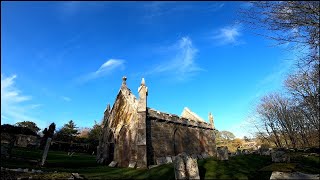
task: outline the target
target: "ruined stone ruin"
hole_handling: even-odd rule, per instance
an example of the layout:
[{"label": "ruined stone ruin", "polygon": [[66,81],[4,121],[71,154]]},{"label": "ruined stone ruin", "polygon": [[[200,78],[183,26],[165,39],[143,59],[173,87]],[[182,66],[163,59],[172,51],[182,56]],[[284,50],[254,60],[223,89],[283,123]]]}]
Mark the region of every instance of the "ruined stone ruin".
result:
[{"label": "ruined stone ruin", "polygon": [[136,98],[126,84],[126,77],[123,77],[122,84],[112,108],[108,105],[104,113],[103,130],[97,150],[97,162],[109,165],[112,161],[117,162],[117,166],[124,167],[131,167],[146,168],[149,166],[165,163],[170,163],[180,153],[184,152],[190,155],[194,155],[205,158],[209,156],[216,156],[215,143],[215,138],[213,120],[213,116],[209,114],[210,124],[206,122],[188,108],[184,108],[181,116],[166,113],[155,110],[147,106],[148,89],[143,78],[140,86],[138,89],[139,99]]}]

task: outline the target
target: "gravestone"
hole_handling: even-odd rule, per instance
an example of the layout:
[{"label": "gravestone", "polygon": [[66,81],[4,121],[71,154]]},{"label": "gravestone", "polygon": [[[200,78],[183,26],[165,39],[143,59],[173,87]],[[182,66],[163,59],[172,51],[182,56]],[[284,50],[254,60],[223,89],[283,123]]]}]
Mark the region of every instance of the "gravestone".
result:
[{"label": "gravestone", "polygon": [[77,173],[72,173],[72,177],[75,179],[84,179],[82,176]]},{"label": "gravestone", "polygon": [[174,163],[175,179],[200,179],[197,161],[197,159],[187,155],[188,154],[182,153],[175,157]]},{"label": "gravestone", "polygon": [[172,162],[174,162],[176,156],[171,156]]},{"label": "gravestone", "polygon": [[290,156],[283,151],[276,151],[271,154],[272,158],[272,162],[277,162],[275,163],[280,162],[285,162],[289,163],[290,161]]},{"label": "gravestone", "polygon": [[242,152],[242,153],[246,155],[247,154],[249,154],[249,151],[247,149],[243,149]]},{"label": "gravestone", "polygon": [[116,161],[113,161],[107,166],[112,167],[116,167],[117,163]]},{"label": "gravestone", "polygon": [[129,166],[127,167],[132,168],[136,168],[136,164],[138,163],[131,161],[129,162]]},{"label": "gravestone", "polygon": [[180,154],[175,157],[174,164],[175,179],[187,179],[187,173],[185,168],[184,157],[185,156],[187,155],[183,153],[181,154]]},{"label": "gravestone", "polygon": [[164,157],[159,157],[161,158],[157,158],[156,161],[157,165],[161,165],[166,163],[166,158]]},{"label": "gravestone", "polygon": [[199,172],[198,168],[197,159],[189,156],[185,156],[185,162],[186,170],[188,174],[188,179],[200,179]]},{"label": "gravestone", "polygon": [[236,154],[237,155],[241,155],[242,154],[240,149],[237,149]]},{"label": "gravestone", "polygon": [[173,162],[171,157],[169,156],[170,157],[166,157],[166,163],[172,163]]},{"label": "gravestone", "polygon": [[48,152],[51,142],[52,139],[49,137],[48,137],[45,148],[43,154],[41,164],[41,166],[44,166],[47,156]]},{"label": "gravestone", "polygon": [[228,160],[228,147],[226,146],[222,146],[224,147],[218,147],[217,150],[217,159],[220,160]]}]

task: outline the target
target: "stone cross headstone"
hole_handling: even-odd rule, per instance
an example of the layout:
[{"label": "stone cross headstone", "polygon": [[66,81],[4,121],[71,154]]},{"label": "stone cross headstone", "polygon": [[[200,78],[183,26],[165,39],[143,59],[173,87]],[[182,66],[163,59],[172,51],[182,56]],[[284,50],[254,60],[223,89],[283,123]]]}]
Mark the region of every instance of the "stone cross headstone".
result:
[{"label": "stone cross headstone", "polygon": [[175,179],[200,179],[197,161],[197,159],[187,155],[188,154],[182,153],[175,157],[174,162]]},{"label": "stone cross headstone", "polygon": [[41,164],[42,167],[44,165],[47,157],[48,152],[51,142],[52,138],[48,138],[46,144],[43,154]]}]

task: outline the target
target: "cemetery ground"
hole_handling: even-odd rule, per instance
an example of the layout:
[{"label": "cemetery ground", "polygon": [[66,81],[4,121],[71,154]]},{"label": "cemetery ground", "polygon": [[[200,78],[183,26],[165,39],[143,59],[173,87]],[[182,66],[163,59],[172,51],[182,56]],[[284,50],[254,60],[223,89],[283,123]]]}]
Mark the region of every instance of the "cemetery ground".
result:
[{"label": "cemetery ground", "polygon": [[[49,151],[46,163],[44,167],[40,167],[35,160],[41,159],[42,151],[40,150],[32,150],[24,148],[19,148],[15,147],[12,151],[12,157],[9,159],[1,157],[1,175],[2,179],[7,179],[20,177],[23,178],[28,178],[31,176],[35,179],[66,179],[70,177],[72,173],[78,173],[83,177],[89,179],[170,179],[174,179],[174,171],[172,163],[163,165],[149,169],[116,168],[112,168],[107,166],[98,165],[95,160],[95,155],[92,155],[80,153],[75,153],[70,157],[67,152],[57,151]],[[307,153],[300,152],[290,153],[291,163],[272,163],[270,156],[264,156],[251,154],[229,157],[229,161],[219,161],[213,158],[198,160],[199,173],[201,179],[269,179],[272,172],[273,171],[291,172],[296,171],[313,174],[319,174],[319,156],[306,156]],[[4,168],[14,169],[19,168],[24,169],[28,168],[29,170],[33,169],[42,171],[42,173],[30,173],[7,171]]]}]

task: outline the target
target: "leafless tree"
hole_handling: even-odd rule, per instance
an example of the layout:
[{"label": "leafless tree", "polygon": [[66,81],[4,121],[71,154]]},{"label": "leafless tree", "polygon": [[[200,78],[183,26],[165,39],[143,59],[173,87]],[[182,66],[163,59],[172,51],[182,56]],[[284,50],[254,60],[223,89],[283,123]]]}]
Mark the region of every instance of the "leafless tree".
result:
[{"label": "leafless tree", "polygon": [[[244,8],[239,11],[242,22],[250,29],[258,29],[261,31],[258,34],[276,41],[279,45],[291,43],[289,47],[298,48],[307,54],[299,60],[299,66],[308,66],[314,64],[314,63],[319,64],[319,42],[320,10],[320,5],[319,1],[252,1],[250,8]],[[265,30],[262,33],[261,30]]]},{"label": "leafless tree", "polygon": [[319,125],[320,127],[319,120],[319,113],[320,109],[319,98],[319,66],[315,66],[310,72],[299,72],[290,76],[289,77],[285,82],[285,86],[290,94],[291,94],[294,101],[295,101],[298,108],[297,108],[305,117],[305,118],[310,125],[317,130],[319,130]]},{"label": "leafless tree", "polygon": [[291,73],[284,83],[287,92],[284,96],[276,93],[264,96],[257,108],[257,112],[262,125],[258,128],[260,132],[262,126],[269,137],[264,137],[270,141],[274,142],[277,147],[295,147],[300,146],[305,147],[310,146],[319,145],[319,111],[320,107],[319,102],[319,59],[320,9],[320,1],[256,1],[251,3],[251,7],[240,9],[241,22],[252,30],[260,30],[255,33],[276,41],[279,45],[286,44],[294,50],[299,50],[300,57],[296,63],[297,67],[297,71]]}]

